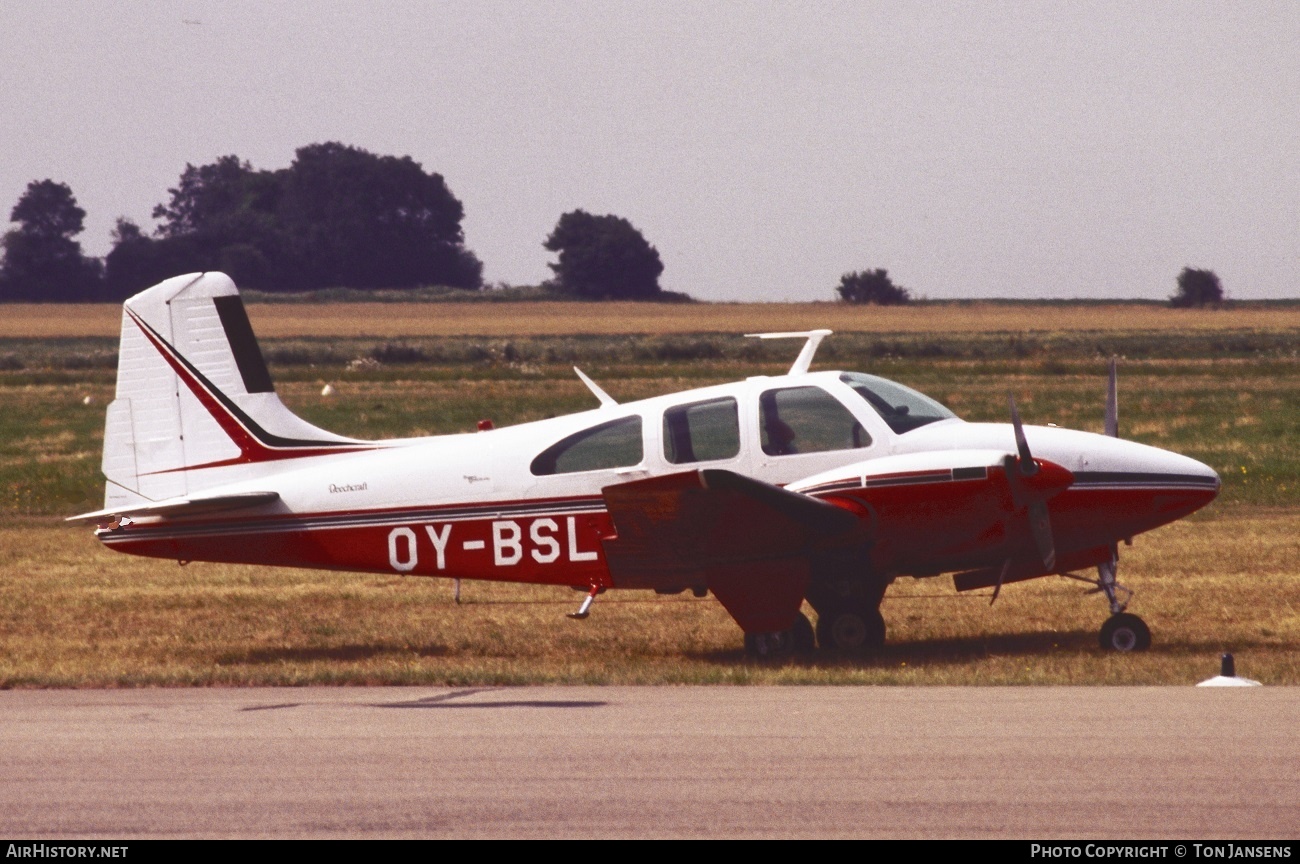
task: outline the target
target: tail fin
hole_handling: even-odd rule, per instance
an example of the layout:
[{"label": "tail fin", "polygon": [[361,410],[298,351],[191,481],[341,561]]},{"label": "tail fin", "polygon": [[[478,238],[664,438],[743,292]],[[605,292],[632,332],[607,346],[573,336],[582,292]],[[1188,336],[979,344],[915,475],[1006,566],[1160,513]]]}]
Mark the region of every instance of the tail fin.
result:
[{"label": "tail fin", "polygon": [[204,489],[270,473],[279,461],[374,446],[321,430],[292,414],[279,400],[234,282],[221,272],[173,277],[132,297],[124,302],[116,395],[107,412],[102,468],[106,479],[105,508],[124,507],[196,493]]}]

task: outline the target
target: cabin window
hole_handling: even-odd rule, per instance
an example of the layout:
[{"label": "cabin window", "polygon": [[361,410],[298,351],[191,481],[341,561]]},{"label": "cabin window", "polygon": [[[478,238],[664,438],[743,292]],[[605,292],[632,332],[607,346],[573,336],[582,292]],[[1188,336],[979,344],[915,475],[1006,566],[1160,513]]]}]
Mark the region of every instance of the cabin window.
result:
[{"label": "cabin window", "polygon": [[760,418],[761,444],[764,454],[775,456],[862,448],[871,445],[870,436],[846,407],[820,387],[806,386],[765,391],[760,398]]},{"label": "cabin window", "polygon": [[671,407],[665,411],[663,418],[664,456],[669,463],[678,464],[729,459],[739,454],[740,444],[737,401],[732,397],[718,399]]},{"label": "cabin window", "polygon": [[957,416],[943,405],[927,396],[900,384],[875,376],[858,373],[844,373],[839,377],[864,399],[882,418],[896,434],[902,434],[931,423]]},{"label": "cabin window", "polygon": [[532,461],[531,470],[534,475],[541,476],[627,467],[639,464],[643,460],[642,421],[641,416],[630,416],[600,424],[569,436],[548,448]]}]

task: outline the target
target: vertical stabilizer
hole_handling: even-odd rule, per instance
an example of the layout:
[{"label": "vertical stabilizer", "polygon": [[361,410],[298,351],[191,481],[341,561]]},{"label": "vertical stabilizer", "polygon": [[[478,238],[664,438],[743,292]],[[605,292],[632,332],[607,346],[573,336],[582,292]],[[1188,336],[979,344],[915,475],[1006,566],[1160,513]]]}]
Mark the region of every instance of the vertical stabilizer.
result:
[{"label": "vertical stabilizer", "polygon": [[263,474],[282,461],[355,448],[366,443],[328,433],[293,415],[278,399],[235,284],[222,272],[176,276],[126,300],[123,309],[116,396],[107,411],[102,468],[107,481],[104,507],[124,506],[195,493],[205,488]]}]

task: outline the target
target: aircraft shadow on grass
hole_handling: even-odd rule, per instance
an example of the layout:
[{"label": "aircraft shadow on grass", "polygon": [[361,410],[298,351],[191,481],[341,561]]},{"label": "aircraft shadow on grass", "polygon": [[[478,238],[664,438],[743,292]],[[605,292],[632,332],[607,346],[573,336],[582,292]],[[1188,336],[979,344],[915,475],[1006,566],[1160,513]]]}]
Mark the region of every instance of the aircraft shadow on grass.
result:
[{"label": "aircraft shadow on grass", "polygon": [[[1040,633],[1028,633],[910,641],[905,643],[886,645],[869,654],[811,654],[795,658],[793,662],[799,665],[820,666],[861,667],[865,668],[895,666],[902,662],[919,664],[974,660],[997,656],[1048,656],[1054,651],[1074,652],[1098,648],[1096,633],[1081,630]],[[725,664],[735,662],[744,655],[734,651],[699,652],[687,656],[700,661]]]},{"label": "aircraft shadow on grass", "polygon": [[230,652],[219,657],[216,662],[219,666],[240,665],[256,665],[292,662],[336,661],[340,662],[359,661],[385,655],[415,655],[426,658],[443,656],[448,652],[444,646],[431,644],[408,646],[350,644],[336,646],[275,648],[255,649],[243,652]]},{"label": "aircraft shadow on grass", "polygon": [[[838,654],[810,654],[794,658],[792,664],[813,667],[852,667],[865,668],[894,667],[902,663],[914,666],[968,662],[997,657],[1020,657],[1047,658],[1054,655],[1102,652],[1107,650],[1098,644],[1097,634],[1086,629],[1035,633],[1019,633],[936,639],[924,639],[887,645],[870,655]],[[1252,651],[1263,654],[1291,649],[1265,638],[1238,638],[1228,641],[1209,639],[1172,639],[1148,650],[1151,654],[1169,657],[1216,657],[1227,649],[1235,652]],[[698,652],[686,655],[695,660],[726,665],[749,659],[735,650],[726,651]]]}]

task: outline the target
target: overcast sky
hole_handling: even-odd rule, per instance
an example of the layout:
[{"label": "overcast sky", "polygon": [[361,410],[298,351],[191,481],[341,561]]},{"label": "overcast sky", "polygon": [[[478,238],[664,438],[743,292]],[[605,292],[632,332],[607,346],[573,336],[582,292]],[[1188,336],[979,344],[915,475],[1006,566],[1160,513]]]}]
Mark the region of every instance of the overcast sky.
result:
[{"label": "overcast sky", "polygon": [[488,280],[532,284],[549,276],[543,241],[563,212],[577,208],[627,217],[657,247],[665,263],[662,285],[704,299],[829,300],[845,271],[882,267],[917,295],[929,297],[1168,297],[1183,265],[1214,269],[1233,298],[1300,297],[1300,2],[1274,2],[631,2],[297,2],[0,0],[0,204],[5,216],[31,180],[68,182],[88,216],[83,247],[105,255],[114,219],[127,215],[144,226],[185,167],[233,153],[262,169],[286,168],[299,145],[334,140],[383,154],[408,155],[443,177],[465,207],[465,242],[483,259]]}]

